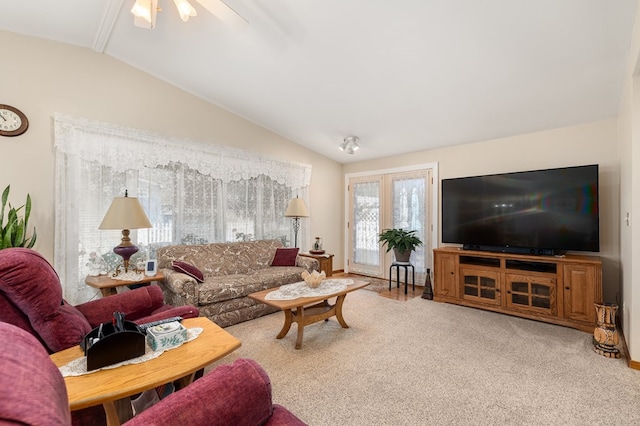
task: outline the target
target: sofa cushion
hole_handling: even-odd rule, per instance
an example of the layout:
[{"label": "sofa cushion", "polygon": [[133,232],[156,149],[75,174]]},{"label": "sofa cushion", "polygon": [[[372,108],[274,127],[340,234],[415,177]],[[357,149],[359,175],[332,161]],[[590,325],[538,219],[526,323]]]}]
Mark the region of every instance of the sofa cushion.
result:
[{"label": "sofa cushion", "polygon": [[303,281],[301,274],[304,270],[303,268],[292,266],[283,266],[279,267],[272,267],[267,270],[262,270],[254,275],[259,278],[262,283],[262,289],[273,288],[283,285]]},{"label": "sofa cushion", "polygon": [[278,240],[261,240],[244,242],[177,245],[158,248],[157,254],[159,268],[171,268],[172,262],[177,261],[187,262],[196,267],[203,273],[205,280],[209,277],[243,274],[270,267],[274,255],[277,248],[282,246],[282,242]]},{"label": "sofa cushion", "polygon": [[220,302],[240,297],[246,296],[249,294],[263,290],[261,279],[259,275],[252,275],[240,274],[238,275],[230,275],[208,278],[200,285],[199,294],[198,305],[205,305],[216,302]]},{"label": "sofa cushion", "polygon": [[299,248],[277,248],[274,258],[270,266],[296,266],[296,261],[297,255],[299,251]]},{"label": "sofa cushion", "polygon": [[188,263],[179,261],[173,261],[172,266],[174,270],[184,273],[192,277],[199,282],[203,282],[204,278],[203,273],[196,267]]}]

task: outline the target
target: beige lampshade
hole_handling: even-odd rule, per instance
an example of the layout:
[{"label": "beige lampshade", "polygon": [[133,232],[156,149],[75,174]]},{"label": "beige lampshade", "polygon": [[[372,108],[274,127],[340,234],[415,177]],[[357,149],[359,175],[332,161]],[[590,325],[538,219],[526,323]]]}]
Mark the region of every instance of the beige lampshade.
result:
[{"label": "beige lampshade", "polygon": [[143,208],[138,199],[134,197],[129,197],[125,195],[124,197],[115,197],[112,203],[99,226],[99,229],[117,229],[121,230],[126,229],[134,229],[151,228],[152,226],[148,218],[145,213]]},{"label": "beige lampshade", "polygon": [[292,199],[291,199],[285,212],[284,217],[309,217],[309,213],[303,199],[297,197]]}]

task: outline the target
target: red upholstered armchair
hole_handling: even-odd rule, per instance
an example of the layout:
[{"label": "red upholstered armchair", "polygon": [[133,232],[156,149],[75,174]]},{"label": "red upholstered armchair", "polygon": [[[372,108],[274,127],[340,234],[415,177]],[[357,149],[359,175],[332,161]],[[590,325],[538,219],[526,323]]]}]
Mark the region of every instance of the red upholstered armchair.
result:
[{"label": "red upholstered armchair", "polygon": [[17,326],[27,331],[36,337],[50,353],[60,351],[79,344],[86,334],[101,323],[111,321],[114,311],[124,312],[127,320],[142,323],[174,316],[189,318],[198,316],[198,309],[192,306],[172,307],[164,304],[162,290],[157,286],[149,286],[74,306],[67,303],[62,297],[62,289],[57,274],[51,265],[36,251],[23,248],[9,248],[0,250],[0,320]]},{"label": "red upholstered armchair", "polygon": [[[124,312],[126,319],[139,323],[143,323],[174,316],[189,318],[198,316],[198,309],[192,306],[172,307],[164,304],[162,290],[157,286],[149,286],[75,306],[68,304],[62,297],[62,290],[58,276],[52,266],[37,251],[21,248],[7,248],[0,251],[0,321],[12,324],[34,335],[49,353],[57,352],[79,344],[85,335],[101,323],[111,321],[114,311]],[[105,425],[104,412],[102,405],[81,410],[73,413],[73,424],[82,425]]]},{"label": "red upholstered armchair", "polygon": [[[188,386],[170,395],[125,423],[126,426],[149,425],[166,426],[181,424],[193,426],[254,426],[306,425],[284,407],[272,403],[271,384],[267,374],[254,360],[240,359],[230,365],[221,366]],[[0,352],[0,424],[49,425],[70,425],[71,421],[66,390],[63,378],[45,351],[32,335],[12,325],[0,322],[0,342],[12,342]]]}]

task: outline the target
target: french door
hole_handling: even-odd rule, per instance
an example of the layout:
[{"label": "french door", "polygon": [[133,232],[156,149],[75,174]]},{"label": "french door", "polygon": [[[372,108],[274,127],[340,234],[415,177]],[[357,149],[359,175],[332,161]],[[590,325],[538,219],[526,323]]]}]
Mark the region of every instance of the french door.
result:
[{"label": "french door", "polygon": [[434,216],[432,211],[434,191],[432,187],[433,183],[433,170],[427,167],[414,170],[398,171],[367,175],[349,176],[347,182],[348,199],[347,240],[348,249],[345,270],[354,273],[377,277],[388,277],[390,265],[393,261],[393,252],[386,253],[386,247],[381,247],[378,241],[378,234],[388,228],[401,228],[407,230],[414,230],[424,244],[412,253],[411,260],[416,272],[416,284],[424,279],[424,274],[432,263],[431,255],[433,246],[433,226]]}]

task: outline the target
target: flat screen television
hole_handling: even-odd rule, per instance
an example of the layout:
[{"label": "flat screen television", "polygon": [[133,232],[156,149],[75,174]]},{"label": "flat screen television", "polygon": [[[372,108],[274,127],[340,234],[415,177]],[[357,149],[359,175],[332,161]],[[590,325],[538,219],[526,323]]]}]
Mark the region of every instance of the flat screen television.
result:
[{"label": "flat screen television", "polygon": [[447,179],[442,179],[442,242],[462,244],[464,249],[543,255],[558,255],[568,251],[599,252],[599,240],[598,165],[581,166]]}]

